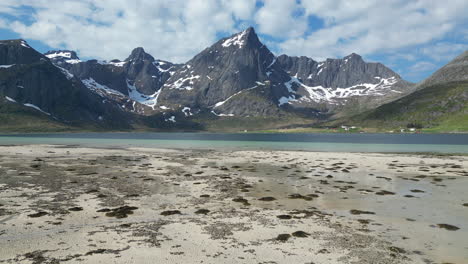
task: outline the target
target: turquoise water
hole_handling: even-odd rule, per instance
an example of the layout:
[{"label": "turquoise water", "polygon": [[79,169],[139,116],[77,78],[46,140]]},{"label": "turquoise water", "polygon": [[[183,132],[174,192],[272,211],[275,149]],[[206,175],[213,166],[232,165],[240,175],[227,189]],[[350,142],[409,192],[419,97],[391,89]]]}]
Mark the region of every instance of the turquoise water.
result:
[{"label": "turquoise water", "polygon": [[40,134],[18,135],[0,135],[0,145],[44,144],[63,145],[76,145],[90,147],[137,147],[160,148],[236,150],[242,149],[251,150],[293,150],[316,151],[345,152],[428,152],[451,153],[468,153],[468,135],[434,134],[330,134],[224,134],[170,133],[81,133],[79,134]]}]

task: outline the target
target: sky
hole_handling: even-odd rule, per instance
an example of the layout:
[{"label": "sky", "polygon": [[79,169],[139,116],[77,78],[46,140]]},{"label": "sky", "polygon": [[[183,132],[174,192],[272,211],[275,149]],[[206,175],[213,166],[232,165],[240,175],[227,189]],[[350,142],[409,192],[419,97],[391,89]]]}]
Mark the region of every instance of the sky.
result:
[{"label": "sky", "polygon": [[276,55],[285,54],[297,56],[307,56],[319,61],[329,58],[340,58],[352,53],[360,54],[367,61],[381,62],[395,71],[408,81],[419,82],[468,48],[468,0],[252,0],[20,0],[0,0],[0,39],[22,38],[40,52],[56,49],[74,49],[82,59],[94,58],[104,60],[125,59],[134,47],[142,47],[156,58],[179,63],[185,62],[219,39],[253,26],[260,38]]}]

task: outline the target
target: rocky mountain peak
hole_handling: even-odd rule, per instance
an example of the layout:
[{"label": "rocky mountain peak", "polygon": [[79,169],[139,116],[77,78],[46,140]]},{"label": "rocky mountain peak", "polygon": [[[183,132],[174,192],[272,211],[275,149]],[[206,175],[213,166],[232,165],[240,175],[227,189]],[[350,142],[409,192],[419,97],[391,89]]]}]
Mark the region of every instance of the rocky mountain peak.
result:
[{"label": "rocky mountain peak", "polygon": [[360,55],[353,52],[353,53],[350,54],[344,57],[344,59],[362,59],[362,57]]},{"label": "rocky mountain peak", "polygon": [[234,34],[227,38],[225,38],[219,41],[224,48],[231,47],[242,48],[249,47],[253,48],[258,47],[264,46],[263,45],[260,41],[253,27],[250,27],[242,31]]},{"label": "rocky mountain peak", "polygon": [[[242,94],[254,93],[259,91],[265,86],[266,81],[280,85],[290,79],[276,63],[276,57],[260,41],[253,28],[250,27],[242,31],[220,40],[197,55],[174,73],[163,86],[158,101],[162,106],[178,105],[195,109],[209,108],[218,110],[217,114],[234,114],[234,106],[230,109],[217,109],[224,101],[229,100]],[[271,92],[268,87],[268,91],[264,91],[265,96]]]},{"label": "rocky mountain peak", "polygon": [[351,53],[351,54],[344,57],[340,60],[346,64],[348,63],[355,64],[364,64],[366,63],[362,57],[358,54],[354,53]]},{"label": "rocky mountain peak", "polygon": [[143,61],[147,60],[150,61],[154,61],[155,59],[150,54],[146,53],[144,49],[142,47],[138,47],[134,49],[133,49],[130,55],[125,61]]},{"label": "rocky mountain peak", "polygon": [[36,62],[40,60],[45,58],[44,56],[29,46],[25,40],[21,39],[15,39],[13,40],[0,40],[0,65],[26,64]]}]

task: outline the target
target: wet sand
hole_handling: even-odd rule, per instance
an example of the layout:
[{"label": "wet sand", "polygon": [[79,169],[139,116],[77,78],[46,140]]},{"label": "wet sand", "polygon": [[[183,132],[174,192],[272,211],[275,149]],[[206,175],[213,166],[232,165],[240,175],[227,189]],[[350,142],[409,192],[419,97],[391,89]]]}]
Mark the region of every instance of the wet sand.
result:
[{"label": "wet sand", "polygon": [[350,153],[275,151],[242,151],[178,150],[139,148],[118,149],[88,148],[73,146],[26,145],[22,146],[0,146],[0,263],[468,263],[468,157],[401,154]]}]

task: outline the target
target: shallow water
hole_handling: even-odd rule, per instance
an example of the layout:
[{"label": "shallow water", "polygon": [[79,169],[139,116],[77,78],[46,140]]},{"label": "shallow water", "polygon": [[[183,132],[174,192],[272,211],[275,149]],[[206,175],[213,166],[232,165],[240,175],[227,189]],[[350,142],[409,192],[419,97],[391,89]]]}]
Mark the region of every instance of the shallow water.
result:
[{"label": "shallow water", "polygon": [[[263,175],[267,170],[269,174],[263,177],[262,188],[257,188],[251,194],[257,198],[266,196],[285,197],[295,192],[303,195],[320,192],[319,197],[309,201],[294,199],[282,199],[275,203],[266,204],[257,201],[256,205],[271,209],[280,208],[284,210],[301,210],[315,207],[348,220],[349,225],[356,225],[358,219],[365,219],[370,220],[369,224],[362,227],[387,238],[400,247],[420,251],[424,258],[432,259],[450,263],[465,263],[468,259],[468,209],[462,205],[466,199],[466,186],[468,186],[468,177],[459,176],[455,177],[437,176],[430,176],[414,181],[414,177],[418,175],[401,177],[394,173],[386,173],[378,172],[378,175],[371,175],[376,172],[361,168],[357,171],[347,173],[333,172],[333,178],[328,180],[329,184],[325,185],[318,184],[317,180],[321,179],[330,172],[319,169],[309,173],[301,172],[293,176],[285,178],[285,172],[279,172],[274,167],[270,169],[264,166],[261,170]],[[445,223],[456,226],[461,229],[455,231],[444,230],[435,225]],[[374,214],[349,215],[352,209],[374,212]],[[381,190],[391,191],[394,195],[378,195],[374,193]],[[347,186],[353,187],[345,191],[341,191],[335,186]],[[443,178],[442,182],[434,182],[433,178]],[[418,194],[410,191],[415,189],[424,191]],[[335,181],[354,182],[353,184],[339,183]],[[375,191],[367,193],[359,189],[371,190]],[[304,176],[310,179],[297,180]],[[323,171],[323,175],[317,176],[319,171]],[[413,198],[403,197],[412,194]]]},{"label": "shallow water", "polygon": [[0,135],[0,145],[43,144],[54,144],[109,147],[137,147],[160,148],[233,150],[244,149],[273,150],[295,150],[341,152],[428,152],[451,153],[468,153],[468,134],[322,134],[256,134],[246,133],[238,134],[206,133],[74,133],[72,134],[28,134]]}]

